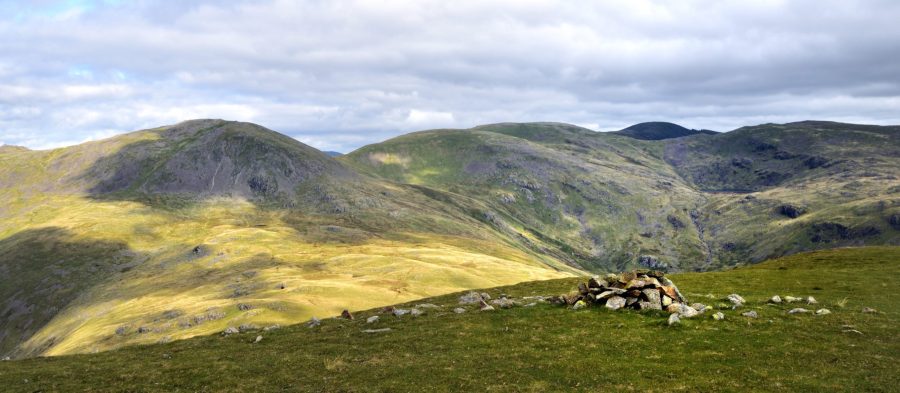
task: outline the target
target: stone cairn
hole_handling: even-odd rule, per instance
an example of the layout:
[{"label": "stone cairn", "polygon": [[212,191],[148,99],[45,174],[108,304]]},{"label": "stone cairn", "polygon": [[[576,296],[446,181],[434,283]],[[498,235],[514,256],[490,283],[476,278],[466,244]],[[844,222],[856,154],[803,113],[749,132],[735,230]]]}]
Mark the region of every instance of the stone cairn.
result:
[{"label": "stone cairn", "polygon": [[586,307],[591,304],[600,305],[613,310],[628,308],[640,310],[665,310],[670,313],[682,315],[687,314],[696,314],[696,310],[686,304],[686,300],[672,281],[665,277],[664,272],[649,270],[639,270],[617,274],[609,274],[603,277],[593,277],[586,283],[579,283],[577,292],[559,296],[558,302],[563,303],[577,309]]}]

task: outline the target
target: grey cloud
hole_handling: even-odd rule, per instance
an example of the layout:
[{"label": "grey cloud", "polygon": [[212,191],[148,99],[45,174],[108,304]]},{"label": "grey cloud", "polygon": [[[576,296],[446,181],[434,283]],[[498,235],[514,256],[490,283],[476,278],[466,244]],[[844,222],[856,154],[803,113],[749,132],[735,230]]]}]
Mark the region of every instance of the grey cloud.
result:
[{"label": "grey cloud", "polygon": [[0,22],[0,137],[0,141],[46,147],[197,117],[215,117],[257,122],[324,149],[345,151],[405,132],[432,127],[467,127],[489,122],[549,120],[592,125],[608,131],[639,121],[669,120],[694,128],[732,129],[743,125],[814,118],[884,124],[900,122],[900,18],[900,3],[893,1],[686,1],[572,2],[543,0],[483,2],[400,1],[372,2],[350,1],[188,2],[143,1],[113,5],[100,3],[81,11],[45,13],[42,7],[58,6],[50,2],[30,8],[21,6]]}]

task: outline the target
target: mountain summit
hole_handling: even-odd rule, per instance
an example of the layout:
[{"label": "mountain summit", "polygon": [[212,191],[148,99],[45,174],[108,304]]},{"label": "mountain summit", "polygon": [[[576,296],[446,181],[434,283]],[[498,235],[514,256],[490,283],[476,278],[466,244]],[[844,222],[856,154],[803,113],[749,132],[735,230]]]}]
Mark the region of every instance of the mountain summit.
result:
[{"label": "mountain summit", "polygon": [[643,140],[662,140],[702,134],[713,135],[718,133],[710,130],[694,130],[686,128],[677,124],[666,122],[645,122],[636,124],[619,131],[612,132],[612,134],[622,135]]}]

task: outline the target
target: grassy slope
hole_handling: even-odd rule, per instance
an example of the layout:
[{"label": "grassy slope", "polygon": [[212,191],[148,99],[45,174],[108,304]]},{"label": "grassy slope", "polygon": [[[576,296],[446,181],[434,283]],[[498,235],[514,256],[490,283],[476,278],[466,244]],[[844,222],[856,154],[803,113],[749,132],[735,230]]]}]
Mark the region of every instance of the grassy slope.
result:
[{"label": "grassy slope", "polygon": [[[260,344],[251,343],[258,333],[202,337],[161,345],[135,347],[93,355],[81,355],[0,362],[0,385],[12,390],[153,391],[597,391],[894,391],[900,380],[900,297],[882,277],[885,272],[896,271],[900,262],[899,248],[874,247],[823,251],[795,255],[749,267],[714,273],[687,273],[672,276],[690,300],[711,303],[735,291],[748,299],[748,305],[739,311],[725,310],[726,321],[715,322],[707,314],[674,327],[665,326],[663,315],[634,312],[614,312],[594,308],[577,311],[549,305],[481,313],[454,314],[456,295],[421,300],[445,306],[442,311],[429,311],[424,317],[397,319],[387,316],[372,326],[361,320],[376,311],[357,312],[357,321],[325,320],[320,328],[310,329],[300,324],[265,333]],[[769,306],[764,301],[773,294],[812,295],[835,313],[827,316],[785,314],[792,305]],[[576,279],[532,282],[487,290],[494,295],[522,296],[565,292],[575,287]],[[748,319],[738,315],[749,308],[758,311],[760,319]],[[390,333],[366,334],[361,329],[391,327]],[[861,314],[862,307],[875,307],[879,314]],[[843,333],[848,325],[864,334]]]},{"label": "grassy slope", "polygon": [[[570,125],[550,123],[503,123],[466,130],[440,130],[415,133],[365,147],[341,157],[342,161],[360,171],[401,183],[417,184],[437,189],[471,196],[490,208],[502,222],[499,226],[511,230],[560,259],[568,259],[588,269],[601,270],[618,270],[632,265],[640,255],[648,254],[662,258],[672,265],[688,269],[704,259],[704,249],[687,214],[703,201],[697,192],[689,188],[662,158],[662,146],[621,136],[605,135]],[[666,221],[671,214],[687,225],[678,230]]]},{"label": "grassy slope", "polygon": [[[900,128],[821,122],[805,122],[748,127],[728,133],[696,136],[665,141],[642,141],[555,123],[505,123],[477,127],[470,130],[439,130],[416,133],[364,147],[341,158],[361,171],[402,183],[420,184],[475,196],[522,232],[538,234],[543,247],[571,255],[576,262],[589,269],[622,269],[635,264],[641,255],[654,256],[681,270],[709,270],[814,249],[871,244],[900,244],[900,232],[888,224],[890,216],[900,214],[897,196],[900,191]],[[865,235],[811,242],[813,225],[833,222]],[[808,214],[793,220],[777,213],[778,206],[790,204],[807,208]],[[669,215],[678,219],[685,227],[676,230],[668,221]]]},{"label": "grassy slope", "polygon": [[[47,151],[5,151],[0,154],[0,197],[10,202],[0,208],[0,274],[17,280],[0,280],[0,354],[19,356],[92,352],[133,344],[184,338],[218,331],[233,323],[292,323],[317,316],[336,315],[344,307],[371,307],[471,288],[566,276],[579,271],[529,251],[475,219],[470,212],[447,205],[415,189],[349,175],[342,171],[322,181],[307,182],[270,202],[241,197],[247,190],[236,188],[232,196],[223,191],[190,198],[178,192],[198,187],[189,181],[192,173],[204,187],[212,176],[204,177],[210,155],[229,154],[233,162],[246,155],[287,156],[282,162],[291,167],[339,168],[339,163],[260,128],[229,122],[224,132],[206,126],[208,122],[191,122],[186,130],[180,126],[138,132],[70,148]],[[93,177],[113,193],[96,194]],[[141,189],[175,189],[170,194],[142,193]],[[283,200],[293,198],[299,208],[283,209]],[[218,151],[200,152],[202,145],[217,146]],[[210,315],[223,317],[196,323],[197,318]],[[237,310],[240,303],[252,305],[253,310]],[[212,136],[216,139],[199,144],[194,141]],[[141,164],[129,169],[127,161]],[[137,333],[142,326],[151,332]]]}]

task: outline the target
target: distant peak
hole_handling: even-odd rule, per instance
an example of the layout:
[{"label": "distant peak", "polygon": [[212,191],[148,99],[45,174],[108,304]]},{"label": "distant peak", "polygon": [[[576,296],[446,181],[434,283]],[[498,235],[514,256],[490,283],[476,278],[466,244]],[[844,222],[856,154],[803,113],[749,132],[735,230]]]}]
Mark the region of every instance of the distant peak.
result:
[{"label": "distant peak", "polygon": [[689,129],[677,124],[668,122],[645,122],[636,124],[619,131],[611,132],[615,134],[626,136],[637,139],[646,140],[659,140],[677,138],[699,134],[716,134],[717,132],[709,130],[697,130]]}]

